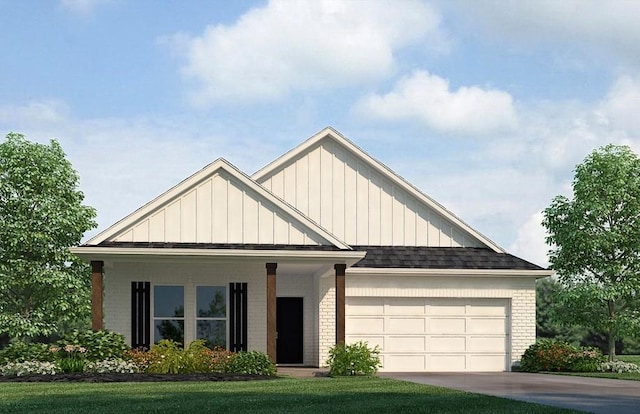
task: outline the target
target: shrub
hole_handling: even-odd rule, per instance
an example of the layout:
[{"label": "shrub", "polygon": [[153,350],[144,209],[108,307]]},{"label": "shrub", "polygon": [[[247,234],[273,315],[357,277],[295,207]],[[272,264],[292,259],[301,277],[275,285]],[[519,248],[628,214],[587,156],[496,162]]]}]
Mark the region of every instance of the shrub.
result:
[{"label": "shrub", "polygon": [[57,344],[61,346],[70,345],[80,346],[86,349],[86,359],[90,361],[100,361],[108,359],[123,358],[124,351],[128,349],[123,335],[106,330],[95,331],[91,330],[74,330],[64,336]]},{"label": "shrub", "polygon": [[38,375],[54,375],[59,372],[59,368],[55,363],[39,361],[25,361],[23,362],[14,362],[3,365],[0,365],[0,375],[5,376],[15,376]]},{"label": "shrub", "polygon": [[49,350],[49,345],[38,343],[26,343],[21,341],[17,341],[10,344],[0,351],[0,364],[4,364],[14,362],[39,361],[44,362],[54,362],[54,357]]},{"label": "shrub", "polygon": [[233,358],[235,354],[223,348],[219,347],[215,347],[212,349],[208,349],[204,352],[207,358],[208,365],[211,372],[230,372],[230,365]]},{"label": "shrub", "polygon": [[179,343],[171,340],[163,339],[158,344],[154,345],[148,353],[150,358],[150,362],[145,372],[163,374],[173,374],[186,372],[186,367],[183,361],[183,353],[184,351]]},{"label": "shrub", "polygon": [[598,371],[603,372],[630,373],[640,373],[640,366],[634,363],[625,362],[621,361],[615,361],[611,362],[605,362],[601,363],[598,367]]},{"label": "shrub", "polygon": [[131,361],[127,361],[120,359],[107,359],[109,360],[89,362],[85,365],[85,372],[98,373],[135,373],[139,372],[137,365]]},{"label": "shrub", "polygon": [[228,372],[243,374],[249,374],[270,376],[276,374],[276,367],[266,354],[258,351],[242,351],[232,355],[228,368]]},{"label": "shrub", "polygon": [[139,372],[147,372],[148,368],[153,361],[153,355],[152,355],[144,349],[140,348],[131,349],[124,352],[123,359],[134,364],[137,368]]},{"label": "shrub", "polygon": [[600,350],[592,348],[577,347],[562,341],[557,341],[550,339],[540,339],[526,350],[522,357],[520,364],[520,370],[529,372],[550,371],[564,371],[585,372],[596,371],[604,358]]},{"label": "shrub", "polygon": [[184,351],[182,357],[184,368],[184,372],[194,373],[198,372],[199,373],[211,372],[211,362],[209,354],[211,350],[205,346],[205,341],[201,339],[191,342],[189,345]]},{"label": "shrub", "polygon": [[329,375],[334,376],[367,375],[374,375],[381,366],[379,355],[379,349],[377,346],[373,348],[369,348],[367,343],[361,341],[350,345],[341,344],[337,344],[329,350],[329,358],[326,362],[330,368]]},{"label": "shrub", "polygon": [[87,349],[81,346],[69,344],[62,347],[54,346],[49,348],[50,352],[55,355],[56,362],[57,364],[63,372],[68,373],[83,372],[86,361],[86,355]]}]

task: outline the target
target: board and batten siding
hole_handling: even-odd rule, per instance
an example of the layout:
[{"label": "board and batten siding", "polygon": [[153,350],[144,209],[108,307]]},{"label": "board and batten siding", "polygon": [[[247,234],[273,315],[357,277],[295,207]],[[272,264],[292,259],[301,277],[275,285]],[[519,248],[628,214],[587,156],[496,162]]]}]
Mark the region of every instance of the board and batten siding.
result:
[{"label": "board and batten siding", "polygon": [[388,245],[450,247],[481,247],[481,243],[469,236],[466,232],[389,179],[377,169],[332,139],[325,138],[280,168],[259,180],[265,188],[294,206],[321,226],[348,244],[361,245]]},{"label": "board and batten siding", "polygon": [[132,225],[113,237],[109,241],[128,242],[163,242],[273,244],[316,245],[327,243],[322,238],[305,230],[304,226],[291,218],[291,216],[224,171],[219,172],[199,182],[179,196],[158,207]]}]

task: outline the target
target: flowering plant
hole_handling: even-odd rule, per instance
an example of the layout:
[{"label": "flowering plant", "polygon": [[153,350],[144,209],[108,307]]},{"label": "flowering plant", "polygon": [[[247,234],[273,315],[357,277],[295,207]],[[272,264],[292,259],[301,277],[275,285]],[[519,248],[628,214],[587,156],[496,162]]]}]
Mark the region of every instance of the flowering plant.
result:
[{"label": "flowering plant", "polygon": [[66,373],[70,373],[83,372],[86,360],[85,356],[87,349],[81,346],[69,344],[61,347],[55,346],[50,347],[49,351],[55,355],[56,361],[61,370]]}]

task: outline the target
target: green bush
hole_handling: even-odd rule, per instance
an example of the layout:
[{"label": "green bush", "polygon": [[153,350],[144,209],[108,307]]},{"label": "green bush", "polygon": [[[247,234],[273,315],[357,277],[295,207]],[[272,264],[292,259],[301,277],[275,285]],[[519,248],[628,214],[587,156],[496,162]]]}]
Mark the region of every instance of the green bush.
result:
[{"label": "green bush", "polygon": [[149,373],[167,374],[186,373],[186,364],[184,364],[184,350],[180,343],[171,340],[163,339],[153,346],[148,352],[150,358],[150,362],[146,370]]},{"label": "green bush", "polygon": [[63,337],[57,344],[61,347],[68,345],[73,345],[82,347],[86,349],[85,358],[89,361],[100,361],[108,359],[113,359],[122,358],[128,347],[125,342],[124,335],[106,330],[95,331],[91,330],[74,330]]},{"label": "green bush", "polygon": [[13,342],[0,351],[0,364],[34,361],[47,362],[54,362],[55,356],[49,351],[49,345],[38,343],[26,343],[22,341],[16,341],[18,342]]},{"label": "green bush", "polygon": [[183,352],[182,358],[184,367],[184,372],[195,373],[203,373],[212,372],[210,354],[211,350],[207,348],[205,340],[200,339],[192,342],[189,345]]},{"label": "green bush", "polygon": [[276,371],[276,367],[266,354],[256,351],[242,351],[232,355],[231,360],[228,366],[228,372],[243,374],[247,374],[264,375],[268,376],[275,375]]},{"label": "green bush", "polygon": [[367,343],[362,341],[348,345],[342,344],[337,344],[329,350],[329,359],[326,361],[330,369],[329,375],[334,376],[371,375],[375,374],[381,365],[379,355],[379,350],[377,346],[373,348],[369,348]]},{"label": "green bush", "polygon": [[135,373],[139,372],[137,365],[132,361],[127,361],[120,359],[110,359],[108,360],[99,361],[93,362],[88,362],[85,366],[85,372],[98,373]]},{"label": "green bush", "polygon": [[526,350],[522,357],[519,370],[527,372],[552,371],[579,372],[590,372],[597,371],[604,358],[600,350],[593,348],[577,347],[562,341],[557,341],[550,339],[540,339]]},{"label": "green bush", "polygon": [[53,362],[34,361],[27,361],[23,362],[14,362],[0,365],[0,375],[5,376],[16,376],[39,375],[54,375],[60,372],[60,368]]}]

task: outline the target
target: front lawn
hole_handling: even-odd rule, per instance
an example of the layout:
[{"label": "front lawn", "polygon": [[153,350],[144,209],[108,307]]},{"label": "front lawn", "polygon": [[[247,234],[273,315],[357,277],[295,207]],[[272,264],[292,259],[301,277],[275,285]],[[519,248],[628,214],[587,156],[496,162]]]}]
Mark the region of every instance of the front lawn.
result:
[{"label": "front lawn", "polygon": [[621,361],[632,363],[634,363],[638,365],[640,365],[640,355],[618,355],[616,358]]},{"label": "front lawn", "polygon": [[146,412],[195,413],[211,412],[224,413],[248,412],[255,413],[281,413],[285,412],[308,413],[383,413],[390,412],[403,413],[488,413],[492,412],[513,413],[569,413],[573,411],[482,395],[382,378],[345,378],[298,379],[288,378],[265,381],[225,382],[106,383],[95,384],[79,383],[4,383],[0,389],[0,413],[36,412],[40,414],[52,413],[125,413],[130,414]]}]

